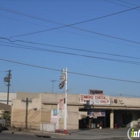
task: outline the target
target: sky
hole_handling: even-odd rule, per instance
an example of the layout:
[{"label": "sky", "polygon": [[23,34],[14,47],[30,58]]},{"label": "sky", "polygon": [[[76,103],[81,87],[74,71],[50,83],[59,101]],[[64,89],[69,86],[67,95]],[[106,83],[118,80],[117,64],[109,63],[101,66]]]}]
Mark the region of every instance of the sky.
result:
[{"label": "sky", "polygon": [[[35,93],[42,92],[48,92],[63,93],[65,88],[59,89],[61,70],[67,67],[68,71],[68,94],[87,94],[89,89],[102,90],[105,95],[115,96],[124,95],[122,96],[140,97],[140,77],[139,73],[140,69],[140,25],[140,1],[138,0],[58,0],[11,0],[0,0],[0,92],[7,92],[7,83],[4,82],[4,77],[7,77],[8,70],[12,70],[12,74],[10,92],[31,92]],[[53,83],[51,80],[57,80]]]}]

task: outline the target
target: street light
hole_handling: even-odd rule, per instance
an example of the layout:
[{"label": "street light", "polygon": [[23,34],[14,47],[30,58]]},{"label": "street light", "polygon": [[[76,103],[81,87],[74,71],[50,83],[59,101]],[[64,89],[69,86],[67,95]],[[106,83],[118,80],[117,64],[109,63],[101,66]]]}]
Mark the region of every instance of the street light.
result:
[{"label": "street light", "polygon": [[56,80],[51,80],[52,84],[52,92],[53,94],[54,82],[58,81]]}]

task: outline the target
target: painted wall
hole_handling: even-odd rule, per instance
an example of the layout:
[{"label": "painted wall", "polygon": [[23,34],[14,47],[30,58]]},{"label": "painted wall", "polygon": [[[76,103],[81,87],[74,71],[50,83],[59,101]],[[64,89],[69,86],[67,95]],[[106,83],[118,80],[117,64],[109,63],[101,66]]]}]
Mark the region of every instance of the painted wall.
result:
[{"label": "painted wall", "polygon": [[[13,100],[13,102],[11,114],[11,126],[14,126],[20,128],[25,128],[26,124],[25,121],[26,123],[26,102],[18,99],[14,99],[16,100]],[[39,99],[33,99],[32,102],[29,102],[28,107],[28,115],[27,119],[28,123],[28,128],[34,128],[38,129],[40,126],[40,122],[41,118],[40,103]]]},{"label": "painted wall", "polygon": [[[5,92],[0,92],[0,103],[8,104],[7,103],[7,93]],[[15,99],[16,99],[16,93],[9,93],[9,105],[13,104],[12,103],[12,100]]]},{"label": "painted wall", "polygon": [[[51,117],[51,110],[57,108],[57,104],[59,101],[59,100],[64,98],[64,94],[46,93],[35,94],[25,93],[17,93],[17,99],[13,100],[12,110],[11,121],[12,125],[16,126],[17,127],[25,127],[26,106],[25,99],[28,98],[29,98],[28,115],[28,126],[29,128],[33,128],[40,129],[40,123],[53,123],[54,120]],[[68,102],[68,112],[67,125],[67,129],[78,129],[79,125],[79,117],[81,117],[79,113],[79,107],[84,107],[83,105],[79,103],[79,95],[77,94],[68,94],[67,100]],[[111,108],[115,106],[120,106],[125,109],[126,106],[128,106],[127,110],[130,107],[134,107],[134,110],[136,107],[140,108],[140,99],[138,98],[133,98],[115,97],[111,97],[112,101],[110,105],[107,105],[111,107]],[[131,122],[130,126],[136,123],[137,120],[138,123],[139,116],[135,116],[138,115],[134,113],[133,117],[133,121],[135,121],[135,122]],[[60,118],[59,121],[60,125],[60,129],[63,129],[63,122],[64,122],[63,118]],[[118,100],[117,101],[117,103],[114,102],[114,99]],[[101,105],[98,107],[106,107]],[[118,117],[119,118],[120,118],[119,114]],[[95,106],[92,107],[96,107],[96,104]]]}]

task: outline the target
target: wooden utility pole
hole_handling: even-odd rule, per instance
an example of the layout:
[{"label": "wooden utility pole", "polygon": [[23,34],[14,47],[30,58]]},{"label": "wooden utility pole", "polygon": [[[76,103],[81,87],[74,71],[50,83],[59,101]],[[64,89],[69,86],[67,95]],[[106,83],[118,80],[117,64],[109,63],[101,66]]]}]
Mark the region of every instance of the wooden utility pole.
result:
[{"label": "wooden utility pole", "polygon": [[25,127],[27,130],[28,126],[28,98],[26,98],[26,109],[25,122]]},{"label": "wooden utility pole", "polygon": [[30,102],[32,102],[32,100],[30,100],[27,98],[24,100],[23,98],[22,102],[25,102],[25,128],[28,129],[28,107]]},{"label": "wooden utility pole", "polygon": [[9,97],[10,85],[11,73],[12,70],[8,70],[8,74],[5,78],[4,76],[4,82],[5,82],[9,83],[6,85],[8,86],[7,93],[7,106],[9,103]]}]

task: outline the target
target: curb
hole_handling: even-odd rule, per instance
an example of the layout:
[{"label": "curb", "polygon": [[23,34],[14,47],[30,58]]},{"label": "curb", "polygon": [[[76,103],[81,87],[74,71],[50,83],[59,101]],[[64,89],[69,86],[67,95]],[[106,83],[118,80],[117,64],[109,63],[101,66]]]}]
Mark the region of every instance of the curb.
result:
[{"label": "curb", "polygon": [[65,136],[68,136],[68,134],[57,133],[49,132],[40,132],[32,131],[28,132],[20,131],[13,131],[9,130],[11,131],[3,131],[0,133],[7,133],[12,134],[25,135],[30,135],[38,137],[49,138],[55,138],[63,136],[61,137]]},{"label": "curb", "polygon": [[24,132],[20,131],[21,132],[15,131],[2,131],[2,133],[17,134],[24,135],[33,135],[33,134],[28,132]]}]

